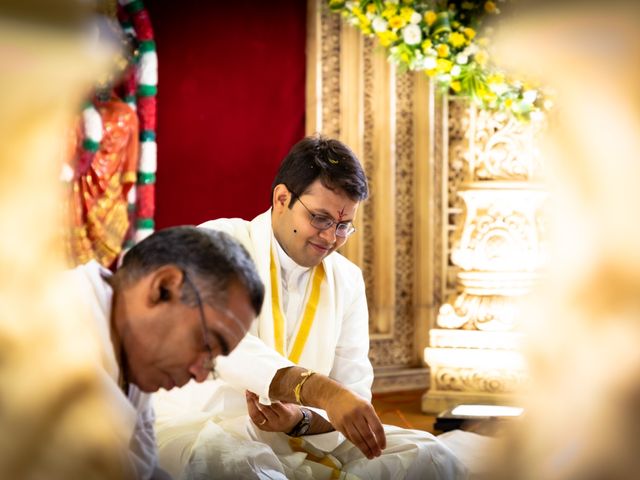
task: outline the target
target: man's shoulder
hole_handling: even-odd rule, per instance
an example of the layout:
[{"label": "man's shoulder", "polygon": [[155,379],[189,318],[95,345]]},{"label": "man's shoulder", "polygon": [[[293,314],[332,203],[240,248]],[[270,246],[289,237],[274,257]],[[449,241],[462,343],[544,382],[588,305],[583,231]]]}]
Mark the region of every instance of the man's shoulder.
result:
[{"label": "man's shoulder", "polygon": [[340,275],[344,275],[350,277],[361,277],[362,273],[361,269],[354,263],[338,252],[334,252],[324,260],[329,263],[331,267]]},{"label": "man's shoulder", "polygon": [[207,221],[197,226],[200,228],[206,228],[218,230],[231,230],[240,229],[247,226],[250,222],[244,219],[240,218],[220,218]]}]

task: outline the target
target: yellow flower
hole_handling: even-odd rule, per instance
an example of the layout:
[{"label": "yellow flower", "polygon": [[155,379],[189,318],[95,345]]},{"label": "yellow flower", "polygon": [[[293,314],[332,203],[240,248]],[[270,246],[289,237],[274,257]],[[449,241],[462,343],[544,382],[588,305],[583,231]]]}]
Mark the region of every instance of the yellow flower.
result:
[{"label": "yellow flower", "polygon": [[475,37],[476,33],[474,29],[469,27],[468,27],[463,30],[463,31],[466,36],[469,40],[471,40]]},{"label": "yellow flower", "polygon": [[430,11],[425,12],[424,17],[425,21],[429,27],[430,26],[436,21],[437,16],[435,12],[430,10]]},{"label": "yellow flower", "polygon": [[402,7],[400,11],[400,15],[407,24],[410,20],[414,12],[413,8],[407,7]]},{"label": "yellow flower", "polygon": [[513,104],[513,100],[510,98],[508,98],[504,100],[504,105],[507,109],[511,108],[512,104]]},{"label": "yellow flower", "polygon": [[487,78],[487,83],[490,84],[499,84],[504,83],[505,79],[503,74],[501,73],[491,73]]},{"label": "yellow flower", "polygon": [[369,27],[370,23],[371,25],[371,20],[367,17],[366,16],[361,14],[362,15],[358,15],[358,18],[360,22],[360,27],[364,29],[365,28]]},{"label": "yellow flower", "polygon": [[362,30],[362,33],[365,35],[369,35],[373,33],[370,27],[366,26],[366,27],[361,26]]},{"label": "yellow flower", "polygon": [[397,15],[392,17],[389,20],[389,27],[393,29],[398,29],[403,27],[407,22],[400,16]]},{"label": "yellow flower", "polygon": [[463,46],[466,42],[466,38],[463,34],[456,32],[452,32],[449,36],[448,42],[455,48],[459,48]]},{"label": "yellow flower", "polygon": [[381,16],[384,18],[388,19],[395,15],[397,11],[397,6],[394,4],[385,3],[385,9],[382,13]]},{"label": "yellow flower", "polygon": [[427,53],[428,48],[429,50],[432,46],[432,41],[429,39],[427,39],[423,41],[421,45],[423,52]]},{"label": "yellow flower", "polygon": [[443,43],[444,44],[439,44],[436,48],[437,53],[439,57],[446,57],[448,56],[450,51],[448,45]]},{"label": "yellow flower", "polygon": [[483,100],[489,103],[490,103],[496,100],[497,96],[495,93],[489,90],[483,90],[480,94]]},{"label": "yellow flower", "polygon": [[497,8],[495,3],[494,2],[489,0],[484,5],[484,10],[488,13],[492,13],[496,12]]},{"label": "yellow flower", "polygon": [[375,4],[373,3],[367,5],[367,12],[370,13],[376,13],[377,9]]},{"label": "yellow flower", "polygon": [[437,70],[435,69],[428,69],[430,70],[425,70],[425,72],[429,77],[433,77],[437,74]]},{"label": "yellow flower", "polygon": [[474,58],[477,63],[481,66],[485,66],[488,60],[488,55],[485,50],[480,50],[475,54]]},{"label": "yellow flower", "polygon": [[450,71],[453,65],[453,63],[449,60],[441,58],[439,58],[438,60],[437,58],[437,63],[436,70],[440,73],[446,73]]},{"label": "yellow flower", "polygon": [[408,54],[407,52],[403,52],[400,54],[400,58],[403,62],[408,63],[410,59]]},{"label": "yellow flower", "polygon": [[389,46],[392,43],[398,38],[395,32],[388,31],[384,31],[382,32],[378,32],[377,34],[381,45],[387,47],[385,46]]},{"label": "yellow flower", "polygon": [[352,13],[357,16],[358,16],[362,14],[362,10],[359,7],[355,6],[352,9]]},{"label": "yellow flower", "polygon": [[458,81],[452,81],[450,85],[452,89],[454,92],[459,93],[461,90],[461,83]]}]

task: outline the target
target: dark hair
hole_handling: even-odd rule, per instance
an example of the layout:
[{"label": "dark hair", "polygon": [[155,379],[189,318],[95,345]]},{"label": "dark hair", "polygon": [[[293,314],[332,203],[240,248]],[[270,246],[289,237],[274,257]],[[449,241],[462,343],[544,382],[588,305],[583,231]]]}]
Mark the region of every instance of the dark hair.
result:
[{"label": "dark hair", "polygon": [[272,185],[271,191],[272,203],[274,189],[279,184],[283,184],[294,194],[288,208],[293,206],[296,198],[302,195],[311,184],[319,178],[324,187],[334,190],[341,190],[353,201],[361,201],[367,198],[368,194],[367,180],[359,160],[349,147],[337,140],[318,135],[306,137],[293,146],[281,164]]},{"label": "dark hair", "polygon": [[[215,307],[226,304],[227,291],[231,282],[236,279],[245,287],[256,315],[260,313],[264,297],[264,288],[253,262],[245,248],[227,233],[193,226],[178,226],[157,231],[134,246],[126,253],[121,266],[116,273],[113,280],[128,282],[134,281],[164,265],[175,265],[189,275],[198,286],[203,301]],[[190,305],[195,305],[196,300],[192,289],[183,288],[181,300]]]}]

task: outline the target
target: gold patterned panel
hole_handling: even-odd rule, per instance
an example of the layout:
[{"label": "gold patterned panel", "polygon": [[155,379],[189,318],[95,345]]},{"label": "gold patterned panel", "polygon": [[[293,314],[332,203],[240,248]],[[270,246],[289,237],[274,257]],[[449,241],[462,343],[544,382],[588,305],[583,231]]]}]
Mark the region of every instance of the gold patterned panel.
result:
[{"label": "gold patterned panel", "polygon": [[439,367],[433,373],[432,378],[435,384],[431,387],[442,392],[483,392],[495,394],[507,394],[517,392],[526,382],[526,376],[523,372],[510,369],[489,369],[485,370],[476,368],[461,368]]},{"label": "gold patterned panel", "polygon": [[357,234],[347,243],[357,245],[342,252],[362,266],[370,313],[371,348],[370,357],[376,370],[374,389],[425,387],[429,379],[421,356],[446,287],[447,223],[443,197],[448,192],[445,163],[447,133],[434,120],[446,114],[446,105],[441,96],[436,99],[434,89],[424,74],[396,72],[375,40],[365,37],[342,21],[340,16],[329,11],[326,1],[309,0],[309,25],[317,31],[308,33],[308,55],[317,57],[308,61],[307,132],[319,126],[324,134],[337,137],[349,144],[360,157],[370,184],[370,199],[361,206]]}]

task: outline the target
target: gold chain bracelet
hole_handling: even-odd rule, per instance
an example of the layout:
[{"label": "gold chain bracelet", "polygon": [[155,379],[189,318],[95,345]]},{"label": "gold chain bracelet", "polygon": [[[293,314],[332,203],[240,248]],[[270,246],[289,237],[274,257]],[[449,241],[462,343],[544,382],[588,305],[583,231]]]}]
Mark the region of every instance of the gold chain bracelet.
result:
[{"label": "gold chain bracelet", "polygon": [[301,379],[299,383],[294,387],[294,393],[296,402],[300,405],[303,405],[301,395],[301,389],[304,384],[310,377],[316,373],[312,370],[308,370],[301,374]]}]

